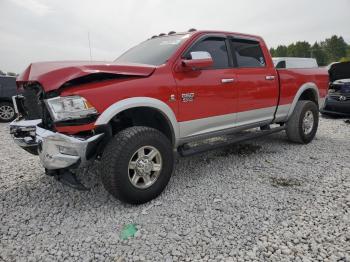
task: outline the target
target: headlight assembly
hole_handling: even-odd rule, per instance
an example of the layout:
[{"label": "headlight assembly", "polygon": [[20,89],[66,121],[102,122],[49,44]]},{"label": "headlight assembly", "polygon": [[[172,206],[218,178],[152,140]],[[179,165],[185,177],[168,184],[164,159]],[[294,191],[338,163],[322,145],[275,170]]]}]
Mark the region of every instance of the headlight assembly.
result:
[{"label": "headlight assembly", "polygon": [[65,97],[57,97],[45,100],[45,102],[50,113],[52,118],[53,118],[54,122],[64,121],[68,120],[85,118],[92,115],[96,115],[97,111],[85,98],[78,96],[69,96]]}]

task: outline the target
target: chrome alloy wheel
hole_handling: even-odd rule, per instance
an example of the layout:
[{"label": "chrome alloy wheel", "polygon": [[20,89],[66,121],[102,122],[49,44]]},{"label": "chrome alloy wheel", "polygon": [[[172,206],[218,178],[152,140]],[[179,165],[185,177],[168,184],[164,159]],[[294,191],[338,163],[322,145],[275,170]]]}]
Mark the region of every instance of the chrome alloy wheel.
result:
[{"label": "chrome alloy wheel", "polygon": [[148,188],[155,183],[158,178],[162,168],[162,158],[160,153],[155,147],[151,146],[143,146],[134,153],[129,162],[128,169],[128,173],[129,179],[133,186],[137,188],[144,189]]},{"label": "chrome alloy wheel", "polygon": [[303,117],[302,128],[305,135],[309,135],[312,131],[314,126],[314,117],[313,112],[309,110],[309,111],[306,112],[304,118]]},{"label": "chrome alloy wheel", "polygon": [[14,108],[10,106],[5,104],[0,106],[0,118],[5,121],[9,121],[10,120],[14,117],[15,113]]}]

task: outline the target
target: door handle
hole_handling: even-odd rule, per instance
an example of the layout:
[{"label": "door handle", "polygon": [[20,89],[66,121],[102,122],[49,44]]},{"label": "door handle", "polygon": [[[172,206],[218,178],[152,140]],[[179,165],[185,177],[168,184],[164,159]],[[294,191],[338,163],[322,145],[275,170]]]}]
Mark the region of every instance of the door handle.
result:
[{"label": "door handle", "polygon": [[234,79],[232,78],[228,78],[230,79],[221,79],[221,83],[224,84],[229,83],[233,83],[234,81]]},{"label": "door handle", "polygon": [[275,76],[273,76],[269,75],[271,76],[266,76],[265,79],[268,80],[275,80]]}]

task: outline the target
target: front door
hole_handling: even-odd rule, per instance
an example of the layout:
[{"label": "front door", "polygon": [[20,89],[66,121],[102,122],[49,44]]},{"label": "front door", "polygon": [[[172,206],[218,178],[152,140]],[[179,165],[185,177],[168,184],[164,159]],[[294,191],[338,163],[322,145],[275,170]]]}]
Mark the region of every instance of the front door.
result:
[{"label": "front door", "polygon": [[205,51],[211,54],[214,63],[212,67],[207,69],[184,72],[175,72],[174,76],[178,87],[179,115],[181,137],[187,137],[216,131],[222,129],[228,128],[234,125],[236,120],[235,115],[238,94],[235,85],[235,76],[232,71],[231,62],[228,55],[227,41],[226,37],[208,36],[195,43],[184,55],[186,59],[188,53],[196,51]]}]

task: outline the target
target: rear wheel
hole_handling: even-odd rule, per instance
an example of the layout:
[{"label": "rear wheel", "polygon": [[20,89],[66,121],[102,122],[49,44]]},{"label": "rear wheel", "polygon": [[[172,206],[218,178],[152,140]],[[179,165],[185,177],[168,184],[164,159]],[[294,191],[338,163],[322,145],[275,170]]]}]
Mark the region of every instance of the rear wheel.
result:
[{"label": "rear wheel", "polygon": [[147,127],[132,127],[119,132],[114,138],[106,147],[103,153],[102,160],[102,169],[101,176],[105,189],[115,197],[125,202],[133,204],[140,204],[151,200],[159,195],[167,185],[173,170],[173,155],[171,143],[165,135],[159,131],[155,129]]},{"label": "rear wheel", "polygon": [[318,128],[319,118],[319,113],[317,105],[312,101],[306,101],[302,100],[297,102],[297,104],[292,115],[288,121],[286,127],[286,131],[288,139],[293,142],[298,143],[306,144],[312,141],[316,134]]},{"label": "rear wheel", "polygon": [[0,102],[0,122],[9,122],[14,120],[16,115],[15,112],[13,104],[9,102]]}]

